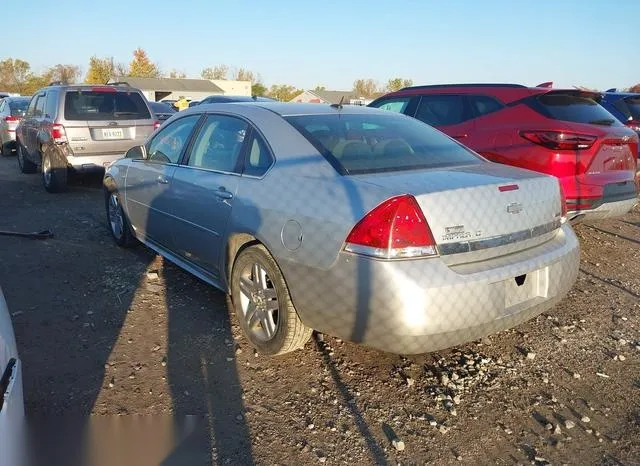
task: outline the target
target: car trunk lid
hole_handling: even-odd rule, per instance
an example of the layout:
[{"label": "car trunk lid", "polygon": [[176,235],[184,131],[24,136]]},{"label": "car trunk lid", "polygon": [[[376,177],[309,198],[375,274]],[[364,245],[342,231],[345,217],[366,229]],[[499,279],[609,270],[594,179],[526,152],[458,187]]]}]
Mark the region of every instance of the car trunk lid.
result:
[{"label": "car trunk lid", "polygon": [[494,163],[483,163],[477,165],[439,169],[355,176],[356,178],[388,189],[391,194],[412,194],[416,199],[431,229],[441,257],[450,265],[489,259],[532,247],[549,239],[560,226],[562,212],[558,182],[554,178]]}]

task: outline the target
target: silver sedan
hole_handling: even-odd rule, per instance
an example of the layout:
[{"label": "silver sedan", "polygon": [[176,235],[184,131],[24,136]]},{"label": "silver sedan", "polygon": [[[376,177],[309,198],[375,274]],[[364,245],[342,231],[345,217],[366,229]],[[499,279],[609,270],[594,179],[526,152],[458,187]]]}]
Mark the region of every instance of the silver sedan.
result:
[{"label": "silver sedan", "polygon": [[561,187],[554,177],[492,163],[427,124],[399,114],[356,106],[256,102],[200,105],[174,115],[141,146],[135,147],[106,170],[104,181],[107,220],[114,239],[119,246],[132,246],[137,239],[169,260],[230,295],[234,311],[250,344],[265,354],[281,354],[303,347],[314,330],[389,352],[408,354],[432,351],[463,343],[518,325],[557,304],[566,294],[576,279],[579,261],[579,242],[564,217]]}]

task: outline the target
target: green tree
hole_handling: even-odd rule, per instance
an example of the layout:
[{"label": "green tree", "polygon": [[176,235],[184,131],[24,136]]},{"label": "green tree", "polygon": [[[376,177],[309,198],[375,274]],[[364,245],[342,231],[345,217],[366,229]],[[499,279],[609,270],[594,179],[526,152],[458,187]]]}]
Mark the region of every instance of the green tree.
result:
[{"label": "green tree", "polygon": [[272,85],[269,90],[268,96],[275,99],[282,101],[287,102],[291,100],[298,95],[304,91],[296,88],[290,85],[283,84],[281,85]]},{"label": "green tree", "polygon": [[232,75],[232,79],[240,81],[250,81],[253,85],[253,83],[257,83],[262,81],[260,74],[243,68],[238,68]]},{"label": "green tree", "polygon": [[227,65],[217,65],[213,67],[204,68],[201,72],[201,76],[203,79],[214,80],[225,80],[228,78],[229,68]]},{"label": "green tree", "polygon": [[146,52],[142,48],[138,48],[133,51],[133,60],[130,62],[128,76],[137,77],[146,77],[151,78],[160,76],[160,72],[157,65],[151,62]]},{"label": "green tree", "polygon": [[57,64],[49,69],[48,72],[51,76],[51,81],[59,81],[66,84],[71,84],[76,83],[80,76],[81,72],[79,67],[75,65],[65,64]]},{"label": "green tree", "polygon": [[25,93],[23,88],[32,74],[30,65],[28,62],[18,59],[7,58],[7,59],[0,61],[0,88],[9,92],[14,92]]},{"label": "green tree", "polygon": [[99,58],[96,56],[92,56],[89,60],[89,65],[85,79],[85,83],[96,84],[106,84],[115,74],[113,58],[111,57],[103,58]]},{"label": "green tree", "polygon": [[376,82],[372,79],[359,79],[354,81],[353,88],[354,93],[361,97],[369,98],[373,96],[378,91],[378,87]]},{"label": "green tree", "polygon": [[252,85],[252,95],[255,96],[264,96],[267,94],[268,90],[266,86],[264,84],[260,83],[256,83]]},{"label": "green tree", "polygon": [[325,91],[327,87],[318,85],[314,88],[314,91]]},{"label": "green tree", "polygon": [[393,92],[401,89],[405,87],[413,86],[413,80],[409,79],[397,78],[393,78],[388,80],[386,87],[386,92]]}]

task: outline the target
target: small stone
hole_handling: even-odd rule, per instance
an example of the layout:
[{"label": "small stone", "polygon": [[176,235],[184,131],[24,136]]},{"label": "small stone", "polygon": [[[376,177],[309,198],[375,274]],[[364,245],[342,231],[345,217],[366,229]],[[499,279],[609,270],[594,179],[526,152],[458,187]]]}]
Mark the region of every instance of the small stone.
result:
[{"label": "small stone", "polygon": [[565,419],[565,426],[567,429],[571,429],[575,427],[575,423],[572,421],[567,419],[566,421]]},{"label": "small stone", "polygon": [[408,387],[412,387],[414,385],[415,381],[415,380],[410,377],[409,376],[406,380],[406,384],[407,382]]},{"label": "small stone", "polygon": [[596,375],[602,378],[609,378],[611,377],[606,374],[601,372],[596,372]]},{"label": "small stone", "polygon": [[453,402],[457,405],[459,405],[461,402],[461,397],[459,395],[455,395],[453,398]]},{"label": "small stone", "polygon": [[554,430],[554,434],[556,435],[560,435],[562,432],[559,424],[557,425],[556,426]]},{"label": "small stone", "polygon": [[183,392],[185,396],[189,396],[190,394],[191,393],[187,390],[186,390]]},{"label": "small stone", "polygon": [[451,374],[451,380],[455,381],[459,379],[459,375],[455,372]]},{"label": "small stone", "polygon": [[242,414],[238,414],[236,417],[236,420],[241,421],[242,421],[244,417],[243,416]]},{"label": "small stone", "polygon": [[584,423],[588,423],[590,422],[590,418],[587,416],[582,416],[581,421]]},{"label": "small stone", "polygon": [[457,412],[455,408],[451,408],[450,410],[450,414],[453,416],[457,416]]},{"label": "small stone", "polygon": [[323,456],[321,456],[318,458],[319,462],[324,463],[326,462],[327,458]]},{"label": "small stone", "polygon": [[146,275],[148,280],[157,280],[159,277],[157,272],[147,272],[147,274]]},{"label": "small stone", "polygon": [[231,362],[235,359],[231,357],[227,357],[226,360],[227,362]]},{"label": "small stone", "polygon": [[392,444],[397,451],[402,451],[405,449],[405,445],[403,441],[402,440],[394,439],[392,442]]},{"label": "small stone", "polygon": [[545,428],[547,430],[552,430],[553,428],[553,424],[551,423],[546,423]]},{"label": "small stone", "polygon": [[627,344],[627,341],[625,339],[621,338],[618,340],[618,344],[623,346]]},{"label": "small stone", "polygon": [[587,429],[585,430],[587,434],[592,434],[593,432],[593,430],[591,429]]},{"label": "small stone", "polygon": [[239,347],[237,347],[235,351],[235,354],[240,354],[242,353],[242,349]]},{"label": "small stone", "polygon": [[542,379],[543,383],[547,384],[549,383],[549,379],[545,377],[545,378]]},{"label": "small stone", "polygon": [[601,443],[603,442],[603,438],[600,437],[598,440],[600,444]]},{"label": "small stone", "polygon": [[432,420],[430,421],[429,422],[430,426],[436,427],[437,425],[437,421],[433,420]]},{"label": "small stone", "polygon": [[581,375],[579,373],[575,372],[573,374],[573,378],[576,379],[580,379],[581,377]]},{"label": "small stone", "polygon": [[544,457],[536,456],[535,455],[534,460],[535,462],[546,463],[547,463],[547,461]]},{"label": "small stone", "polygon": [[112,382],[110,382],[108,386],[110,387],[108,388],[113,388],[114,387],[114,383]]},{"label": "small stone", "polygon": [[511,429],[507,428],[505,428],[504,431],[507,435],[511,435],[513,433]]},{"label": "small stone", "polygon": [[627,358],[623,355],[618,355],[618,359],[621,361],[625,361],[626,359]]},{"label": "small stone", "polygon": [[441,433],[445,434],[447,433],[449,429],[445,426],[444,425],[440,425],[439,430]]},{"label": "small stone", "polygon": [[450,381],[448,375],[444,374],[442,374],[441,377],[441,384],[447,386],[449,382]]},{"label": "small stone", "polygon": [[167,360],[166,356],[164,357],[163,358],[161,362],[161,364],[164,368],[167,364]]},{"label": "small stone", "polygon": [[526,356],[527,359],[531,360],[535,359],[536,355],[536,353],[532,352],[528,352]]},{"label": "small stone", "polygon": [[456,457],[457,461],[462,461],[463,459],[461,455],[457,455]]},{"label": "small stone", "polygon": [[307,425],[307,427],[309,430],[313,430],[315,426],[313,425],[315,424],[311,423]]}]

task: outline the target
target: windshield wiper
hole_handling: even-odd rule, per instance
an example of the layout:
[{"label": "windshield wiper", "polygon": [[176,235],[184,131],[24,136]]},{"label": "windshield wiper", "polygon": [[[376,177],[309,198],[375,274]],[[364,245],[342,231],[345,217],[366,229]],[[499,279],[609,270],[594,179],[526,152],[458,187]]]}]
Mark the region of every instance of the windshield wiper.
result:
[{"label": "windshield wiper", "polygon": [[611,119],[601,119],[597,120],[594,120],[589,122],[589,124],[604,125],[605,125],[609,126],[613,124],[615,120]]}]

